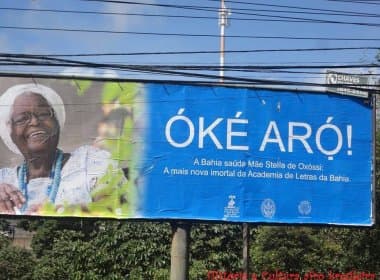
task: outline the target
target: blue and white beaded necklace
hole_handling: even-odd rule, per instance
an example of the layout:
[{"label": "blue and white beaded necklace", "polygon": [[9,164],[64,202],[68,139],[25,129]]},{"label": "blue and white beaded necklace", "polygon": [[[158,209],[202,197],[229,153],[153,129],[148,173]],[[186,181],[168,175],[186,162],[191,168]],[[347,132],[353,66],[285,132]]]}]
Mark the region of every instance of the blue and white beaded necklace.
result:
[{"label": "blue and white beaded necklace", "polygon": [[[50,202],[54,204],[58,191],[60,183],[63,158],[63,153],[61,150],[57,149],[56,153],[56,157],[51,170],[49,178],[51,179],[51,183],[47,186],[46,194]],[[19,185],[22,192],[25,198],[25,202],[20,210],[23,214],[28,207],[28,181],[27,183],[28,169],[25,161],[19,168],[18,177]]]}]

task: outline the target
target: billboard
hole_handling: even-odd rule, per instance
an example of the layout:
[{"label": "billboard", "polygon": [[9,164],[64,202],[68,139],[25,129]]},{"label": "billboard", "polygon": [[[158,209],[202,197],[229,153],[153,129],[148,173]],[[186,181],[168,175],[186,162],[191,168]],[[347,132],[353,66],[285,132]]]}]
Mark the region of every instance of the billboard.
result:
[{"label": "billboard", "polygon": [[235,222],[364,225],[373,225],[373,109],[370,101],[360,98],[311,92],[160,83],[42,78],[38,79],[3,77],[0,84],[1,95],[0,100],[0,213],[5,214],[133,219],[187,219]]}]

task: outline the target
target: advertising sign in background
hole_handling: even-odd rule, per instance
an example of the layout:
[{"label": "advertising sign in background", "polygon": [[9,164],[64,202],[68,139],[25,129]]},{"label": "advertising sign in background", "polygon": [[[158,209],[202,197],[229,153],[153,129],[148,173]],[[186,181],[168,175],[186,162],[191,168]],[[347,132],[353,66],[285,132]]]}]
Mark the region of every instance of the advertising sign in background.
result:
[{"label": "advertising sign in background", "polygon": [[[109,172],[99,172],[95,179],[94,190],[89,189],[90,198],[86,203],[54,202],[39,206],[34,215],[164,219],[188,219],[222,221],[316,224],[369,225],[373,222],[372,150],[373,140],[372,105],[366,100],[354,97],[309,92],[185,85],[175,84],[86,81],[40,79],[36,82],[49,86],[61,95],[67,112],[66,124],[60,135],[59,147],[65,152],[72,153],[79,147],[90,146],[107,152],[112,160],[112,164],[107,163]],[[23,161],[22,157],[15,157],[4,147],[0,147],[3,156],[0,161],[0,167],[18,166]],[[2,93],[11,85],[25,83],[27,79],[2,78]]]},{"label": "advertising sign in background", "polygon": [[339,94],[355,96],[359,97],[368,98],[368,91],[364,88],[369,85],[368,76],[361,74],[342,73],[333,71],[326,71],[326,84],[330,86],[325,89],[330,92],[334,92]]}]

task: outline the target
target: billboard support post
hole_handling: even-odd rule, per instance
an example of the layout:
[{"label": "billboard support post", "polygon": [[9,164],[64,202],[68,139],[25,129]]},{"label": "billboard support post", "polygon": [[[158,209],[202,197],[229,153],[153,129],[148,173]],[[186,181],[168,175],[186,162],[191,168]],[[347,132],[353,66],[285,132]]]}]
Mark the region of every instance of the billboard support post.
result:
[{"label": "billboard support post", "polygon": [[171,223],[173,235],[172,234],[171,255],[171,259],[170,280],[186,280],[190,278],[188,278],[189,266],[189,248],[190,236],[191,224],[185,222],[175,221]]},{"label": "billboard support post", "polygon": [[248,223],[244,223],[242,224],[243,238],[243,250],[242,254],[243,258],[242,269],[244,274],[247,275],[249,274],[249,249],[250,235],[249,228],[250,228]]}]

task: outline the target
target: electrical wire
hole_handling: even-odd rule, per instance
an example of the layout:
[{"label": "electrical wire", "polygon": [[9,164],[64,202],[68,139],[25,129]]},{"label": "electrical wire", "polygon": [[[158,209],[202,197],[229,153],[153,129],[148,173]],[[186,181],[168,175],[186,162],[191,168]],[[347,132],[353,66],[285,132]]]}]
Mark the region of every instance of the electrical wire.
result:
[{"label": "electrical wire", "polygon": [[[365,68],[380,68],[380,64],[372,63],[360,64],[339,64],[307,65],[303,64],[287,65],[226,65],[224,66],[208,64],[206,65],[178,65],[174,64],[166,65],[161,64],[151,65],[144,65],[140,64],[136,65],[129,64],[128,67],[140,67],[138,66],[162,69],[170,69],[193,70],[219,70],[222,68],[228,70],[264,70],[271,69],[269,70],[280,69],[315,69],[334,68],[338,69],[351,68],[351,69],[358,68],[356,69]],[[55,62],[59,61],[69,63],[88,63],[85,61],[75,60],[62,58],[62,57],[85,56],[89,55],[83,54],[61,55],[56,54],[44,55],[29,54],[11,53],[0,53],[0,57],[2,60],[27,61],[50,61]],[[103,54],[91,54],[95,56],[99,56]]]},{"label": "electrical wire", "polygon": [[[113,0],[80,0],[87,2],[98,2],[119,4],[158,7],[192,10],[192,9],[219,12],[219,5],[216,7],[210,6],[188,5],[168,4],[164,4],[129,1]],[[276,7],[284,8],[289,9],[294,9],[306,11],[312,11],[327,12],[340,13],[350,15],[361,15],[378,16],[378,14],[365,13],[361,12],[353,11],[338,10],[326,9],[320,9],[308,7],[293,6],[287,5],[279,5],[263,3],[259,3],[238,1],[232,1],[234,0],[229,1],[227,0],[226,3],[241,4],[251,5],[255,6]],[[250,9],[234,7],[234,11],[256,11],[256,9]],[[212,2],[220,3],[220,0],[206,0]]]},{"label": "electrical wire", "polygon": [[[43,54],[47,57],[51,56],[60,57],[88,57],[111,56],[129,56],[162,55],[169,55],[208,54],[216,54],[221,52],[218,50],[198,50],[196,51],[173,51],[151,52],[140,52],[118,53],[89,53],[67,54],[58,54],[60,53],[52,54]],[[279,52],[305,52],[328,51],[363,50],[379,50],[380,47],[374,46],[368,46],[364,47],[347,47],[325,48],[301,48],[267,49],[262,49],[240,50],[225,50],[225,53],[234,54],[252,53]],[[11,54],[1,53],[0,54],[5,55],[13,55]],[[15,55],[25,55],[20,53]],[[37,53],[36,56],[40,56]]]},{"label": "electrical wire", "polygon": [[[153,66],[149,65],[128,65],[112,64],[98,63],[74,60],[70,60],[51,57],[46,57],[30,56],[26,55],[22,56],[18,55],[1,55],[5,58],[0,59],[3,61],[3,65],[10,65],[11,62],[15,65],[24,65],[33,66],[37,65],[42,66],[82,66],[109,67],[119,69],[130,69],[144,71],[169,71],[176,70],[197,71],[218,71],[222,69],[234,71],[244,71],[242,72],[255,71],[270,70],[269,72],[277,71],[280,69],[291,69],[289,68],[298,69],[325,69],[326,65],[321,66],[313,65],[296,66],[292,67],[286,66],[232,66],[224,66],[222,67],[213,65],[207,66],[202,65],[200,66],[162,65],[157,65]],[[376,67],[380,69],[380,65],[374,64],[365,65],[361,64],[362,65],[335,65],[332,67],[336,69],[341,68],[372,68]],[[293,72],[287,71],[284,73],[291,73]],[[315,72],[311,73],[315,75]],[[179,74],[185,73],[183,72]]]},{"label": "electrical wire", "polygon": [[[59,31],[82,32],[110,33],[113,34],[115,33],[120,34],[151,35],[174,36],[189,36],[194,37],[198,36],[205,37],[219,37],[219,35],[209,34],[197,34],[175,33],[153,33],[126,31],[99,30],[81,29],[69,29],[59,28],[61,29],[53,28],[41,28],[27,27],[5,26],[0,26],[0,28],[7,29],[19,29],[24,30],[37,29],[43,31]],[[380,41],[380,38],[347,38],[339,37],[341,38],[333,37],[325,37],[287,36],[264,36],[256,35],[252,36],[248,35],[225,35],[225,37],[255,39],[273,39],[296,40],[305,40],[338,41]]]},{"label": "electrical wire", "polygon": [[[118,12],[89,11],[52,9],[21,8],[11,7],[0,7],[0,10],[13,11],[33,12],[54,13],[74,14],[97,15],[108,15],[115,16],[113,15],[124,16],[141,16],[152,17],[175,18],[200,19],[209,19],[214,20],[218,18],[217,16],[204,16],[184,15],[162,14],[136,13]],[[355,17],[366,18],[379,17],[380,14],[370,14],[366,15],[360,14],[352,14],[333,12],[316,12],[294,11],[266,9],[255,9],[255,12],[261,12],[282,13],[297,14],[320,15],[328,15],[348,17]],[[254,20],[256,19],[249,18],[229,17],[229,19],[238,21],[243,20],[245,21],[250,20]]]},{"label": "electrical wire", "polygon": [[[306,11],[314,11],[327,12],[340,13],[344,13],[348,15],[368,15],[377,16],[377,14],[366,13],[362,12],[354,11],[350,11],[339,9],[341,10],[328,9],[324,9],[308,7],[297,6],[283,5],[274,4],[262,3],[255,3],[254,1],[248,2],[232,0],[226,0],[227,5],[231,3],[232,4],[240,4],[254,6],[271,7],[282,8],[299,10]],[[220,0],[204,0],[207,1],[212,2],[216,2],[220,3]]]},{"label": "electrical wire", "polygon": [[357,4],[365,4],[380,5],[380,3],[372,2],[369,0],[359,0],[361,1],[357,0],[356,1],[354,0],[329,0],[327,1],[338,2],[354,3]]},{"label": "electrical wire", "polygon": [[[341,24],[345,24],[363,26],[368,26],[379,27],[380,25],[375,23],[355,22],[349,22],[333,20],[315,19],[294,17],[274,15],[266,15],[254,13],[240,12],[238,11],[252,11],[252,9],[244,9],[234,8],[234,14],[245,15],[253,15],[257,16],[273,18],[287,20],[295,20],[304,22],[317,23]],[[183,9],[202,11],[207,11],[218,12],[219,8],[203,6],[198,6],[163,4],[144,3],[138,2],[129,1],[109,0],[82,0],[80,1],[93,2],[102,2],[119,4],[138,5],[149,6],[170,8]]]},{"label": "electrical wire", "polygon": [[[217,82],[221,77],[214,72],[224,69],[230,73],[222,78],[229,83],[281,86],[326,86],[322,84],[293,81],[300,78],[300,74],[309,75],[320,75],[325,74],[310,70],[326,70],[326,68],[341,69],[348,69],[352,71],[362,71],[366,68],[372,68],[378,71],[380,64],[358,64],[334,65],[330,64],[326,65],[308,65],[304,63],[299,65],[226,65],[222,67],[210,64],[200,65],[194,64],[186,65],[180,64],[164,65],[160,64],[154,65],[133,64],[85,61],[78,58],[84,58],[100,60],[102,56],[108,57],[115,56],[153,56],[160,57],[164,55],[196,55],[220,53],[220,50],[201,50],[197,51],[134,52],[126,53],[105,53],[53,54],[10,54],[4,53],[0,54],[0,66],[10,68],[14,67],[24,69],[58,69],[62,67],[69,67],[110,70],[136,75],[143,75],[147,74],[158,75],[162,77],[174,77],[178,79],[196,79]],[[212,37],[219,38],[219,35],[209,34],[171,33],[121,31],[68,28],[50,28],[27,26],[22,27],[12,26],[0,26],[3,29],[49,31],[82,32],[110,34],[118,34],[189,37]],[[258,10],[236,8],[237,14],[264,17],[259,19],[249,18],[243,20],[318,23],[332,23],[362,25],[378,27],[380,24],[372,23],[328,20],[253,13],[245,13],[249,11],[256,11]],[[346,47],[338,48],[307,48],[273,49],[228,50],[224,53],[236,54],[268,52],[307,52],[367,50],[379,50],[379,46]],[[227,35],[226,38],[269,39],[312,40],[357,41],[379,41],[380,38],[353,38],[282,36],[261,36]],[[274,5],[267,6],[297,9],[299,11],[266,10],[262,9],[261,12],[278,13],[298,13],[314,15],[354,16],[354,12],[343,11],[339,13],[333,10],[311,9],[301,7]],[[218,12],[220,8],[190,5],[178,5],[160,4],[159,6],[209,12]],[[28,9],[28,11],[52,12],[85,14],[106,15],[125,14],[120,13],[85,11],[37,9]],[[260,79],[247,76],[240,76],[245,73],[265,75],[278,74],[281,79]],[[128,1],[82,0],[88,2],[99,2],[132,4],[157,6],[157,4],[141,3]],[[195,18],[196,16],[184,15],[186,16],[137,13],[128,13],[143,16],[158,16]],[[356,13],[356,16],[365,17],[374,17],[375,14]],[[26,9],[16,8],[0,8],[1,10],[26,11]],[[368,73],[362,76],[379,77],[377,73]],[[372,86],[369,91],[374,92],[379,90],[378,86]],[[227,1],[235,4],[244,2],[238,1]],[[283,80],[286,76],[293,80]],[[217,17],[207,17],[202,18],[215,19]],[[354,88],[358,86],[346,85]],[[208,0],[216,2],[220,0]],[[260,5],[254,3],[245,4]],[[298,76],[289,76],[293,74]]]},{"label": "electrical wire", "polygon": [[[0,25],[0,29],[22,30],[45,31],[77,32],[90,33],[113,34],[122,34],[137,35],[164,36],[187,37],[204,37],[219,38],[219,35],[211,34],[201,34],[179,33],[171,33],[149,32],[124,31],[104,30],[82,29],[58,28],[33,27],[19,26],[8,26]],[[380,41],[380,38],[340,38],[316,37],[306,37],[284,36],[261,36],[239,35],[225,35],[226,38],[234,38],[257,39],[277,39],[300,40],[325,40],[348,41]],[[371,46],[370,47],[366,47],[350,48],[353,49],[376,49],[380,48]],[[325,50],[334,49],[334,48],[322,48],[319,50]],[[337,48],[341,50],[345,48],[343,48]]]},{"label": "electrical wire", "polygon": [[[364,15],[376,17],[380,14],[366,13],[355,11],[348,11],[340,9],[341,10],[329,9],[324,9],[308,7],[295,6],[274,4],[262,3],[249,2],[230,0],[226,0],[227,3],[240,4],[255,6],[276,7],[281,8],[292,9],[301,10],[305,12],[312,11],[328,12],[337,13],[343,13],[345,14],[354,16],[355,15]],[[220,2],[220,0],[207,0],[205,1],[216,2]]]},{"label": "electrical wire", "polygon": [[[359,90],[363,90],[362,86],[365,86],[366,91],[372,94],[379,94],[379,90],[378,86],[367,85],[363,85],[341,84],[327,85],[323,83],[319,83],[303,82],[280,80],[266,79],[258,79],[239,77],[224,76],[224,81],[223,85],[234,85],[265,86],[274,87],[278,86],[285,87],[283,86],[292,87],[332,87],[343,86],[347,88],[350,88]],[[128,71],[148,73],[157,75],[174,76],[180,76],[189,78],[208,79],[202,81],[198,80],[194,81],[188,80],[169,80],[169,82],[181,83],[183,82],[187,83],[202,84],[218,84],[217,80],[220,79],[220,75],[215,75],[195,73],[185,73],[178,71],[157,70],[145,69],[121,69],[124,71]],[[9,73],[0,73],[0,76],[9,76]],[[105,67],[99,64],[97,68],[103,68]],[[22,76],[23,74],[18,73],[17,76]],[[34,75],[33,73],[28,75]],[[150,80],[151,82],[156,80]]]}]

